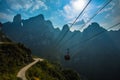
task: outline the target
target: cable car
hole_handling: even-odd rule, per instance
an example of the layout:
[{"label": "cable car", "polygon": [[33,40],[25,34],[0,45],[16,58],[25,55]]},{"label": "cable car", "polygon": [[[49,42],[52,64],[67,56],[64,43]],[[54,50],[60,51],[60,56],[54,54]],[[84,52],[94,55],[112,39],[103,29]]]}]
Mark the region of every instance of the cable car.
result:
[{"label": "cable car", "polygon": [[2,26],[3,26],[1,22],[0,23],[0,28],[2,28]]},{"label": "cable car", "polygon": [[70,60],[69,49],[68,47],[67,52],[67,53],[64,57],[65,60],[68,61]]}]

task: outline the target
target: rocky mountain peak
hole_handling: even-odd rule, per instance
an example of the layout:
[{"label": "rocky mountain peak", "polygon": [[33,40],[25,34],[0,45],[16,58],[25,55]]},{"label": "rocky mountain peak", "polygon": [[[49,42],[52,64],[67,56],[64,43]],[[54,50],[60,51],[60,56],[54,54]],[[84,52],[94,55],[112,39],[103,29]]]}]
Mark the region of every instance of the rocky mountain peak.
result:
[{"label": "rocky mountain peak", "polygon": [[66,23],[63,27],[62,31],[69,31],[69,27]]},{"label": "rocky mountain peak", "polygon": [[38,18],[40,20],[44,20],[44,16],[41,14],[40,14],[37,16],[35,17]]},{"label": "rocky mountain peak", "polygon": [[98,32],[105,31],[105,29],[100,26],[97,22],[94,22],[90,24],[84,31],[85,32]]},{"label": "rocky mountain peak", "polygon": [[18,23],[22,22],[21,21],[21,15],[19,14],[18,13],[15,17],[14,15],[13,22]]}]

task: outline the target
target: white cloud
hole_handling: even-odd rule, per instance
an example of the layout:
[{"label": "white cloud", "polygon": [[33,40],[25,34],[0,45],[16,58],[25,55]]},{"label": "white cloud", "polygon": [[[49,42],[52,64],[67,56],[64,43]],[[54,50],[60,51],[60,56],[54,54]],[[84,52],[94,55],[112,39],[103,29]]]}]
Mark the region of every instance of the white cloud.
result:
[{"label": "white cloud", "polygon": [[6,0],[7,3],[10,8],[14,10],[18,10],[22,8],[22,6],[15,0]]},{"label": "white cloud", "polygon": [[[70,28],[71,31],[77,30],[81,30],[83,25],[85,24],[84,20],[80,20],[76,22],[73,26],[73,27]],[[71,25],[73,23],[68,24]]]},{"label": "white cloud", "polygon": [[33,2],[28,0],[28,2],[27,0],[25,4],[25,0],[24,1],[22,7],[23,5],[23,9],[27,10],[31,8],[33,6]]},{"label": "white cloud", "polygon": [[88,14],[90,13],[85,12],[87,13],[84,13],[82,17],[85,21],[86,23],[90,18],[90,16]]},{"label": "white cloud", "polygon": [[20,10],[26,11],[30,9],[34,10],[33,11],[37,10],[41,8],[42,9],[47,10],[47,5],[46,7],[45,3],[40,0],[33,0],[35,1],[31,0],[6,0],[7,3],[11,9],[19,11]]},{"label": "white cloud", "polygon": [[114,23],[119,23],[120,21],[120,16],[116,16],[112,21]]},{"label": "white cloud", "polygon": [[15,12],[11,11],[13,10],[7,9],[6,8],[7,13],[11,14],[15,14]]},{"label": "white cloud", "polygon": [[101,26],[107,30],[109,31],[112,30],[119,30],[120,29],[120,25],[116,26],[112,28],[109,28],[112,26],[118,23],[118,22],[115,21],[118,20],[120,21],[120,18],[116,18],[118,19],[115,19],[110,23],[109,24],[104,22],[101,23]]},{"label": "white cloud", "polygon": [[72,0],[71,3],[72,7],[77,11],[82,10],[85,5],[85,0]]},{"label": "white cloud", "polygon": [[3,13],[1,11],[0,15],[0,19],[7,20],[8,21],[12,21],[12,20],[14,16],[14,15]]},{"label": "white cloud", "polygon": [[37,9],[43,8],[45,10],[49,9],[48,8],[45,4],[45,3],[39,0],[35,0],[34,4],[33,2],[34,5],[32,9],[32,11],[39,10]]},{"label": "white cloud", "polygon": [[111,17],[110,16],[110,14],[106,14],[105,18]]},{"label": "white cloud", "polygon": [[100,13],[102,13],[110,11],[114,8],[115,4],[114,2],[111,2],[109,6],[103,9]]},{"label": "white cloud", "polygon": [[40,0],[6,0],[6,5],[10,8],[5,9],[5,12],[0,12],[0,17],[1,21],[4,21],[2,22],[7,21],[12,21],[12,20],[14,16],[15,14],[16,16],[16,12],[22,11],[21,15],[22,13],[22,17],[23,15],[26,19],[27,18],[30,16],[26,15],[26,11],[28,13],[29,12],[30,14],[30,11],[34,12],[34,11],[39,9],[46,10],[47,10],[47,7],[45,3]]},{"label": "white cloud", "polygon": [[78,15],[82,10],[86,4],[86,0],[71,0],[69,4],[65,5],[62,11],[61,12],[62,15],[68,20],[73,20],[77,15],[78,17]]}]

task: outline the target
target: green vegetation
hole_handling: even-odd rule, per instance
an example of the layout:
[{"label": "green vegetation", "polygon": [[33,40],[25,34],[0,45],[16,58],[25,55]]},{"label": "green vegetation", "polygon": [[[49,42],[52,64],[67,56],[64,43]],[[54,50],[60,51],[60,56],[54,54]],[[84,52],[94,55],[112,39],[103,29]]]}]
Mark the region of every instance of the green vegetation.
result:
[{"label": "green vegetation", "polygon": [[24,44],[18,43],[18,44],[13,42],[9,39],[2,33],[0,31],[0,80],[17,80],[16,76],[18,71],[21,69],[19,68],[21,68],[27,64],[33,61],[31,55],[31,51],[23,45]]},{"label": "green vegetation", "polygon": [[45,60],[46,61],[39,62],[35,65],[30,68],[27,72],[26,74],[28,79],[29,80],[80,80],[80,77],[78,73],[72,70],[68,69],[64,70],[59,64],[51,63]]},{"label": "green vegetation", "polygon": [[1,46],[0,51],[0,79],[3,80],[16,80],[16,74],[20,68],[21,68],[32,61],[33,61],[28,50],[25,50],[28,48],[24,49],[22,49],[24,48],[17,44],[3,44],[1,45],[0,46]]}]

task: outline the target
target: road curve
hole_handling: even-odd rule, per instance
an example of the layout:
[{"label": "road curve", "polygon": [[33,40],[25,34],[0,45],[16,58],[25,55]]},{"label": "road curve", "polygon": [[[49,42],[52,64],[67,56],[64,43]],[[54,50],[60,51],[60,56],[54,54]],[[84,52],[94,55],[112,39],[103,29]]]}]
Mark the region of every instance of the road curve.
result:
[{"label": "road curve", "polygon": [[32,66],[38,62],[41,61],[43,61],[43,59],[39,58],[34,58],[34,61],[31,63],[27,65],[21,69],[20,70],[17,74],[17,77],[22,79],[23,80],[27,80],[26,76],[25,75],[26,71]]}]

